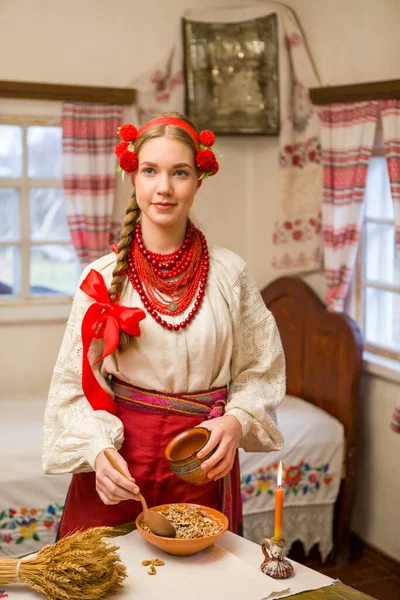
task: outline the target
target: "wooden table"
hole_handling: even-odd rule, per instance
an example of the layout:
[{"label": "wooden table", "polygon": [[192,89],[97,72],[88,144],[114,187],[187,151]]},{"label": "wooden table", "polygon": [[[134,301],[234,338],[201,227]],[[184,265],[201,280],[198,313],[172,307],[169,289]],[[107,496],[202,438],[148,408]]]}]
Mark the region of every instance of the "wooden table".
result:
[{"label": "wooden table", "polygon": [[291,596],[290,598],[305,600],[375,600],[374,598],[339,582],[329,587],[323,588],[309,592],[305,592]]}]

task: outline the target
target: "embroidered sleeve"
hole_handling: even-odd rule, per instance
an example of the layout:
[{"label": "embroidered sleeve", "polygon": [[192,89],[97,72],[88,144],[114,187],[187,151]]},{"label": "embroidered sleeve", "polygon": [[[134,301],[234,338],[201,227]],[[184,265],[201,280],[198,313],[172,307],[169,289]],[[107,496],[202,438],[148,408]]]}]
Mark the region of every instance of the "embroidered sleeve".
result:
[{"label": "embroidered sleeve", "polygon": [[241,446],[248,451],[273,451],[283,448],[283,438],[276,424],[275,410],[284,398],[285,392],[285,363],[282,345],[274,317],[266,307],[259,292],[245,266],[233,287],[233,312],[234,334],[231,373],[231,382],[226,413],[236,416],[242,425],[243,435]]},{"label": "embroidered sleeve", "polygon": [[[95,460],[99,452],[107,447],[121,448],[123,440],[123,426],[118,418],[102,410],[94,411],[83,394],[81,382],[82,370],[82,355],[81,324],[84,313],[93,301],[78,288],[74,301],[53,374],[44,419],[43,469],[47,473],[57,474],[71,472],[86,472],[94,469]],[[112,395],[104,377],[98,368],[95,373],[100,385]],[[91,348],[94,353],[99,349]],[[89,360],[93,361],[93,354]]]}]

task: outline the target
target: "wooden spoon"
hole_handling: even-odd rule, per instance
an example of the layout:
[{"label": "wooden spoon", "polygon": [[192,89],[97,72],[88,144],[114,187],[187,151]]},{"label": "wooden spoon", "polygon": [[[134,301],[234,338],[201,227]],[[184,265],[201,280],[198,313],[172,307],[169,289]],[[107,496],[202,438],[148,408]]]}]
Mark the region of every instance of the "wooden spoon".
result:
[{"label": "wooden spoon", "polygon": [[[176,530],[170,521],[159,512],[148,508],[146,501],[140,492],[138,496],[142,505],[143,511],[143,519],[145,523],[151,530],[154,534],[165,537],[176,537]],[[104,450],[104,454],[111,465],[122,475],[129,480],[132,480],[131,476],[124,472],[124,471],[110,453],[106,450]]]}]

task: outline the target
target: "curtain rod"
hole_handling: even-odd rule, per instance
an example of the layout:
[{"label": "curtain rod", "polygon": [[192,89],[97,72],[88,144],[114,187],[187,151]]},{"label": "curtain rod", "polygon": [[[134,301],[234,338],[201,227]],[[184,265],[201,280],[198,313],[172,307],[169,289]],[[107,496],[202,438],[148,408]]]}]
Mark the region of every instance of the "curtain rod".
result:
[{"label": "curtain rod", "polygon": [[310,96],[311,100],[314,105],[319,105],[339,103],[368,101],[379,100],[385,100],[400,99],[400,79],[393,80],[363,83],[348,85],[323,87],[310,89]]},{"label": "curtain rod", "polygon": [[126,88],[104,87],[41,83],[4,80],[0,82],[0,98],[8,98],[40,100],[79,102],[94,102],[118,105],[131,105],[135,103],[136,97],[136,93],[135,89]]}]

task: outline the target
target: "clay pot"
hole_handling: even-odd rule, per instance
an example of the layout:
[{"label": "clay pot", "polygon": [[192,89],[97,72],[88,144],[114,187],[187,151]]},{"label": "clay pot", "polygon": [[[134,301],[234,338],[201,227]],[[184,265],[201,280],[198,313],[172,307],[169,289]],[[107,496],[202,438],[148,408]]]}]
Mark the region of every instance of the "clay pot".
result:
[{"label": "clay pot", "polygon": [[[144,530],[141,526],[143,519],[143,512],[139,514],[135,521],[138,534],[147,541],[163,551],[170,554],[182,556],[186,556],[194,554],[210,546],[222,535],[227,531],[229,523],[227,517],[222,513],[215,509],[199,505],[184,503],[178,503],[182,506],[195,506],[200,508],[207,513],[209,518],[223,527],[222,531],[212,535],[199,538],[171,538],[159,536]],[[152,507],[152,510],[160,511],[169,507],[169,504]]]},{"label": "clay pot", "polygon": [[209,483],[210,479],[207,476],[207,471],[201,470],[201,464],[215,452],[216,448],[201,459],[197,459],[197,454],[206,444],[211,434],[209,430],[203,427],[195,427],[179,434],[169,442],[164,451],[164,455],[172,471],[183,480],[191,483],[195,485],[203,485]]}]

